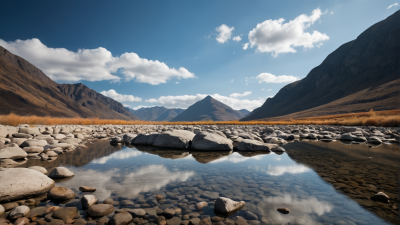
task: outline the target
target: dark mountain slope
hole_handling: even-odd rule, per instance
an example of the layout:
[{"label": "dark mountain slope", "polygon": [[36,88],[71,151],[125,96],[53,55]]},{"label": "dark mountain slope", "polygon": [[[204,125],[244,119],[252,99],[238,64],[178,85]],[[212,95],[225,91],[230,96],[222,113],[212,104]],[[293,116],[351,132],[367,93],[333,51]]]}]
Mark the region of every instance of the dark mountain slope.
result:
[{"label": "dark mountain slope", "polygon": [[202,100],[197,102],[184,111],[180,114],[171,120],[169,121],[201,121],[205,120],[222,121],[226,121],[237,120],[243,117],[242,112],[237,111],[226,105],[214,99],[210,96],[208,96]]},{"label": "dark mountain slope", "polygon": [[3,114],[15,113],[19,115],[57,116],[66,117],[73,117],[78,116],[87,117],[91,117],[91,112],[70,99],[59,91],[57,87],[57,84],[48,77],[40,70],[22,58],[11,53],[7,50],[0,46],[0,113]]},{"label": "dark mountain slope", "polygon": [[120,103],[95,91],[80,83],[77,84],[62,84],[58,85],[58,89],[65,95],[81,105],[86,108],[91,110],[95,114],[96,114],[102,118],[115,119],[123,119],[127,120],[131,119],[136,120],[140,119],[125,109],[123,105]]},{"label": "dark mountain slope", "polygon": [[175,117],[179,114],[184,111],[183,109],[175,108],[173,108],[169,109],[162,106],[157,106],[153,107],[147,108],[142,108],[135,110],[132,109],[128,107],[126,107],[127,110],[138,117],[143,120],[150,121],[168,121]]},{"label": "dark mountain slope", "polygon": [[[388,91],[393,94],[383,94],[377,91],[373,92],[368,90],[379,89],[380,86],[388,84],[400,78],[400,11],[398,11],[386,19],[372,26],[365,31],[354,40],[343,45],[329,55],[319,66],[314,68],[306,77],[299,81],[287,85],[279,91],[275,97],[267,99],[261,107],[256,109],[242,120],[253,120],[287,115],[307,110],[328,104],[351,95],[353,99],[347,98],[345,105],[330,106],[332,111],[324,113],[330,114],[354,112],[361,111],[367,111],[372,104],[377,109],[395,109],[400,108],[398,104],[387,105],[386,103],[395,101],[391,98],[399,98],[399,88],[394,85],[387,85]],[[313,111],[302,114],[308,116],[316,116],[323,112]],[[358,95],[352,95],[359,92],[369,92],[368,98]],[[358,107],[349,107],[354,103],[358,102]],[[347,107],[338,109],[338,106]]]}]

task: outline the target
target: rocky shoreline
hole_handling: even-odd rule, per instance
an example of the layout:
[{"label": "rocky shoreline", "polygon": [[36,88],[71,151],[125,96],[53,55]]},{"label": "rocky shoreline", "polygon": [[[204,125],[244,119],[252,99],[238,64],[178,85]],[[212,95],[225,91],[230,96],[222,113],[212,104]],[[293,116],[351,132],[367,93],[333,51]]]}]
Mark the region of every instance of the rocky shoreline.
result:
[{"label": "rocky shoreline", "polygon": [[[220,151],[223,156],[223,151],[240,151],[241,153],[268,152],[272,151],[278,154],[285,152],[282,146],[291,141],[298,139],[318,140],[327,142],[340,139],[344,143],[368,143],[371,147],[386,142],[399,142],[399,128],[320,126],[168,126],[151,125],[119,126],[50,126],[30,127],[26,124],[18,127],[0,127],[0,167],[4,167],[0,172],[0,223],[29,224],[141,224],[145,223],[166,225],[193,224],[219,224],[240,225],[260,223],[249,210],[246,215],[237,216],[232,219],[221,216],[210,217],[202,214],[201,209],[208,205],[223,214],[228,214],[245,205],[239,202],[214,196],[190,194],[183,198],[171,192],[164,195],[152,195],[136,199],[139,204],[133,202],[127,199],[107,199],[103,202],[98,202],[95,196],[86,193],[96,188],[82,187],[78,190],[61,187],[54,187],[57,180],[73,177],[74,173],[63,167],[58,167],[48,173],[45,168],[37,166],[26,168],[11,168],[22,164],[31,159],[46,161],[55,160],[60,154],[82,148],[86,148],[85,143],[97,140],[109,140],[111,144],[141,145],[162,148],[182,150],[189,149],[197,152]],[[385,203],[390,202],[390,197],[383,193],[376,193],[370,197],[375,201]],[[189,211],[182,212],[183,207],[159,208],[158,204],[167,202],[171,205],[187,206]],[[279,209],[284,213],[289,213],[289,209]],[[80,200],[72,204],[67,203],[74,199]],[[64,203],[66,207],[58,207],[59,203]]]}]

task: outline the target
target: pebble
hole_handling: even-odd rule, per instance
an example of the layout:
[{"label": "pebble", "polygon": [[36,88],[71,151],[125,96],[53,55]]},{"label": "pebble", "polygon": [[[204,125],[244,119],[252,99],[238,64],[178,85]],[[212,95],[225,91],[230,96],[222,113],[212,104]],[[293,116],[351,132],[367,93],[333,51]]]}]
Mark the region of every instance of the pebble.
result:
[{"label": "pebble", "polygon": [[77,195],[71,189],[63,187],[55,187],[51,189],[48,194],[48,198],[51,200],[60,201],[68,200],[73,198]]}]

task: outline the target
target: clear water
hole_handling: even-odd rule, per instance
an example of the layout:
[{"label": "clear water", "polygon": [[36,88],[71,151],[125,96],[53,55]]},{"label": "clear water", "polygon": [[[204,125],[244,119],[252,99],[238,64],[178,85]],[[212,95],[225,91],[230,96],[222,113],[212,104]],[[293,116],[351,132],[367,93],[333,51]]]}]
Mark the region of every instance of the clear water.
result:
[{"label": "clear water", "polygon": [[[246,201],[246,206],[230,217],[239,216],[247,217],[245,211],[255,213],[257,220],[247,220],[251,224],[329,224],[399,224],[399,218],[398,205],[398,185],[400,157],[400,148],[396,145],[382,145],[372,149],[365,145],[346,145],[339,142],[324,143],[320,142],[292,142],[283,147],[288,151],[282,155],[257,153],[227,152],[190,152],[178,150],[155,149],[151,147],[113,146],[104,141],[88,144],[88,149],[62,154],[55,161],[43,162],[39,160],[29,160],[23,167],[38,165],[45,167],[49,170],[57,166],[66,166],[77,175],[67,180],[60,181],[55,185],[73,188],[79,197],[84,195],[76,189],[82,186],[92,186],[98,188],[94,195],[101,201],[109,197],[119,201],[132,200],[136,205],[130,207],[150,207],[145,203],[155,199],[156,194],[166,196],[166,200],[156,204],[162,209],[178,206],[184,214],[195,212],[194,205],[199,198],[210,203],[199,214],[214,216],[213,205],[215,196],[223,196],[239,201]],[[372,202],[367,198],[381,190],[389,192],[395,199],[388,204]],[[348,186],[342,187],[340,183],[348,184],[352,178],[365,179],[363,185],[352,187]],[[281,214],[276,210],[282,206],[290,209],[290,214]],[[66,204],[79,206],[79,199]],[[359,168],[365,172],[358,172],[352,168]],[[371,190],[373,181],[377,189]]]}]

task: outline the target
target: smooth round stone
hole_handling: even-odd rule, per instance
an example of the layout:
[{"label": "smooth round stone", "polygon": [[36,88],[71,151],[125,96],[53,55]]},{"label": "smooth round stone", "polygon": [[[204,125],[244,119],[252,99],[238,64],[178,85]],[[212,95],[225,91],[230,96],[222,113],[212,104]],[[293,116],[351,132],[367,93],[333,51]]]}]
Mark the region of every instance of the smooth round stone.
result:
[{"label": "smooth round stone", "polygon": [[56,157],[59,155],[53,151],[48,151],[47,153],[46,151],[46,155],[48,155],[50,157]]},{"label": "smooth round stone", "polygon": [[28,169],[32,169],[40,172],[44,174],[47,174],[48,173],[47,169],[43,168],[45,167],[37,166],[31,166],[33,167],[29,167]]},{"label": "smooth round stone", "polygon": [[28,206],[22,205],[20,206],[19,206],[13,209],[10,213],[8,217],[11,219],[17,219],[22,217],[26,217],[29,216],[30,210],[30,208]]},{"label": "smooth round stone", "polygon": [[110,218],[109,223],[111,225],[125,225],[131,222],[133,219],[132,215],[128,212],[123,212],[119,213]]},{"label": "smooth round stone", "polygon": [[181,223],[181,219],[178,217],[173,217],[172,219],[166,220],[166,224],[169,225],[180,225]]},{"label": "smooth round stone", "polygon": [[76,175],[68,169],[64,167],[56,167],[49,175],[50,178],[55,179],[59,179],[71,177]]},{"label": "smooth round stone", "polygon": [[11,201],[16,199],[20,199],[25,197],[43,194],[47,192],[54,187],[55,183],[54,181],[42,173],[35,170],[24,168],[8,168],[4,169],[0,169],[0,202],[6,202]]},{"label": "smooth round stone", "polygon": [[5,208],[1,205],[0,206],[0,217],[2,217],[3,216],[5,212]]},{"label": "smooth round stone", "polygon": [[85,192],[95,192],[97,189],[94,187],[81,186],[79,189],[80,191]]},{"label": "smooth round stone", "polygon": [[110,204],[95,204],[97,205],[92,205],[87,211],[88,215],[94,217],[101,217],[111,213],[114,211],[114,206]]},{"label": "smooth round stone", "polygon": [[49,199],[54,200],[61,201],[71,199],[75,197],[75,194],[71,189],[63,187],[54,187],[49,191],[48,196]]},{"label": "smooth round stone", "polygon": [[18,218],[14,223],[14,225],[28,225],[30,223],[29,219],[25,217],[20,217],[22,218]]},{"label": "smooth round stone", "polygon": [[208,203],[204,201],[202,202],[200,202],[196,204],[196,209],[199,210],[200,210],[208,205]]},{"label": "smooth round stone", "polygon": [[5,208],[5,211],[8,211],[15,208],[19,206],[17,202],[8,202],[10,203],[5,203],[1,205]]},{"label": "smooth round stone", "polygon": [[56,219],[60,219],[64,221],[66,223],[71,222],[71,221],[78,213],[78,208],[74,207],[67,207],[63,208],[60,208],[57,210],[53,212],[52,217]]},{"label": "smooth round stone", "polygon": [[283,214],[287,214],[291,211],[287,208],[278,208],[277,211]]},{"label": "smooth round stone", "polygon": [[82,204],[84,207],[88,208],[93,205],[97,202],[97,198],[93,195],[84,195],[81,200]]}]

